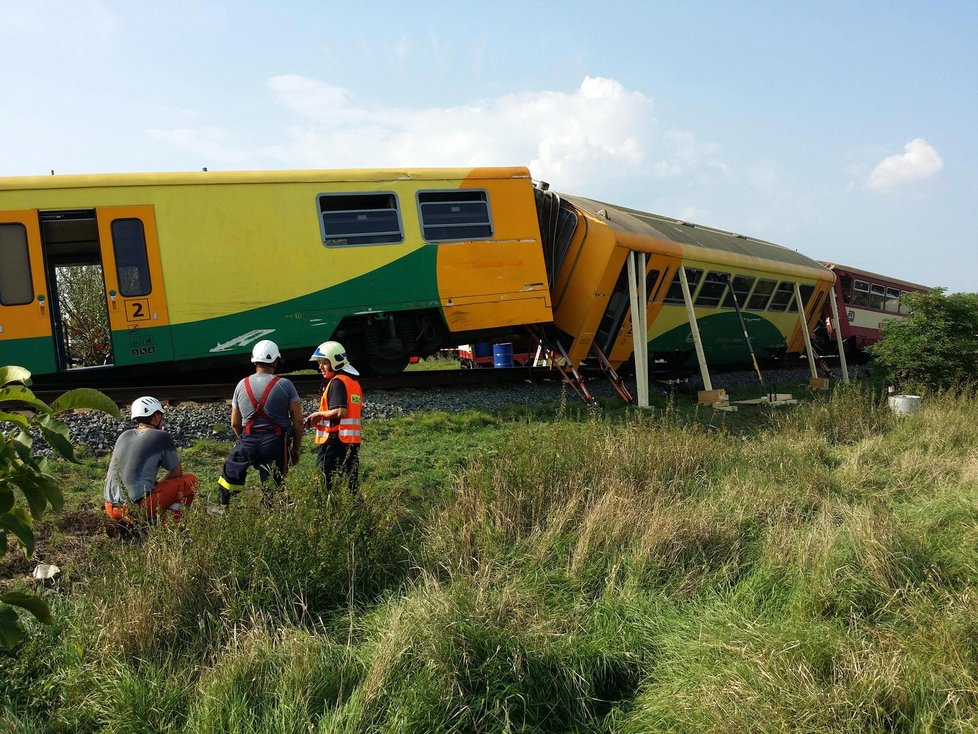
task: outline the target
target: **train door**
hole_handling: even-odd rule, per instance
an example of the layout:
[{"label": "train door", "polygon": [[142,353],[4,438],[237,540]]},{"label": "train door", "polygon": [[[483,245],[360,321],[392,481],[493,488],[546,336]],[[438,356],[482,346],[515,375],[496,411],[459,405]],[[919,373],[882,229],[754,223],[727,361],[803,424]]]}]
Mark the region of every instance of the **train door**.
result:
[{"label": "train door", "polygon": [[49,298],[49,308],[54,357],[58,370],[111,365],[113,361],[107,312],[104,297],[104,279],[95,214],[93,210],[72,210],[68,211],[41,211],[37,215],[42,240],[44,271]]},{"label": "train door", "polygon": [[50,302],[44,271],[40,232],[36,210],[0,212],[0,365],[21,365],[38,374],[49,374],[56,370],[55,354],[52,345],[52,323],[49,312]]},{"label": "train door", "polygon": [[44,270],[50,296],[50,315],[57,368],[63,370],[86,367],[125,366],[172,358],[167,316],[152,207],[138,206],[77,210],[43,211],[38,214],[44,259]]},{"label": "train door", "polygon": [[155,218],[153,206],[127,206],[96,209],[105,275],[106,299],[113,340],[116,365],[135,365],[172,360],[173,354]]}]

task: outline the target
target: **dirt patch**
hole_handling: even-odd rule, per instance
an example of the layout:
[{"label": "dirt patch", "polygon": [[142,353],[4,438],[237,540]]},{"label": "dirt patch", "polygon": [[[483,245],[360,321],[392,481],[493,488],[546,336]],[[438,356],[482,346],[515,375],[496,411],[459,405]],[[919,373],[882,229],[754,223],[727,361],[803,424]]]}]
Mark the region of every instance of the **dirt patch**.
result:
[{"label": "dirt patch", "polygon": [[102,508],[91,502],[87,502],[75,509],[67,510],[58,515],[47,517],[34,526],[35,546],[33,557],[27,560],[21,548],[11,549],[0,561],[0,588],[7,587],[16,580],[23,579],[33,583],[33,571],[38,563],[50,563],[66,569],[85,555],[93,536],[105,535],[105,517]]},{"label": "dirt patch", "polygon": [[78,536],[84,536],[99,535],[105,532],[104,515],[100,508],[96,509],[92,505],[74,510],[65,512],[55,518],[55,526],[62,532]]}]

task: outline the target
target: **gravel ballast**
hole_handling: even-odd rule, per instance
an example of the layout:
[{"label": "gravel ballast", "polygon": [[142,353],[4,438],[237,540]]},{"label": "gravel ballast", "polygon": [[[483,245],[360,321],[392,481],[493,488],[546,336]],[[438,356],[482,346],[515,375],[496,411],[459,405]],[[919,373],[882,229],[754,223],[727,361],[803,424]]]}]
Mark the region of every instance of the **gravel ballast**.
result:
[{"label": "gravel ballast", "polygon": [[[470,409],[495,409],[505,406],[518,406],[560,401],[562,397],[570,403],[579,400],[569,387],[558,381],[485,387],[437,388],[426,390],[370,391],[364,395],[363,418],[365,422],[390,419],[410,413],[439,411],[458,412]],[[184,447],[202,438],[229,440],[233,438],[229,425],[230,408],[227,403],[200,404],[183,403],[167,407],[165,429],[173,435],[178,446]],[[99,412],[86,412],[62,416],[63,422],[68,426],[74,443],[90,447],[95,454],[103,454],[111,450],[119,433],[133,425],[129,419],[115,419]],[[754,372],[727,372],[712,377],[714,386],[732,390],[759,386]],[[764,373],[766,384],[796,384],[800,387],[808,383],[807,370],[771,370]],[[612,386],[603,379],[588,380],[588,387],[596,397],[602,398],[615,396]],[[306,414],[318,409],[318,397],[303,396],[302,411]],[[694,392],[699,386],[695,380],[685,388]],[[628,379],[629,388],[635,396],[634,379]],[[667,389],[656,385],[652,391]]]}]

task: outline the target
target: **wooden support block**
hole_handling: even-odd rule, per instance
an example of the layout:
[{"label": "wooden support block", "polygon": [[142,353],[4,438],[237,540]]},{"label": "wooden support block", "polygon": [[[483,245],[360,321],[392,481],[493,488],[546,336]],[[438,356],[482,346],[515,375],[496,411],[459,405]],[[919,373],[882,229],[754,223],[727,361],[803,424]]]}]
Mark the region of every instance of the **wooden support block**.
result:
[{"label": "wooden support block", "polygon": [[810,379],[809,384],[809,388],[816,390],[824,390],[828,388],[830,382],[828,378],[821,378],[815,377]]},{"label": "wooden support block", "polygon": [[792,405],[797,404],[798,400],[794,399],[792,394],[772,393],[760,398],[735,401],[739,404],[744,405],[767,406],[771,406]]},{"label": "wooden support block", "polygon": [[700,405],[712,405],[728,398],[724,389],[717,389],[715,390],[706,390],[698,391],[697,398],[697,403]]}]

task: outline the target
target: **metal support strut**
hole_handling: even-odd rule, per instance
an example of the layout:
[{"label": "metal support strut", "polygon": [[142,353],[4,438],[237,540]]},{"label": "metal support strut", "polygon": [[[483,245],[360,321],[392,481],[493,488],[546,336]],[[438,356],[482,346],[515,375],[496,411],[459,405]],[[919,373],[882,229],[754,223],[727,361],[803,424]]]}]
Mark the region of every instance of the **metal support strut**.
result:
[{"label": "metal support strut", "polygon": [[648,341],[648,328],[647,319],[648,313],[646,287],[646,254],[629,251],[627,258],[627,265],[633,345],[633,356],[639,407],[646,408],[650,406],[649,397]]},{"label": "metal support strut", "polygon": [[547,353],[547,358],[551,367],[559,370],[563,378],[583,401],[589,404],[596,403],[595,399],[588,390],[579,372],[571,362],[563,346],[558,339],[554,339],[552,344],[547,340],[542,330],[530,327],[531,332],[538,342],[539,346],[537,351],[538,357],[541,349]]},{"label": "metal support strut", "polygon": [[634,400],[631,394],[620,375],[614,370],[607,358],[596,344],[592,344],[591,353],[597,360],[600,367],[605,375],[621,398],[627,403],[631,403]]}]

